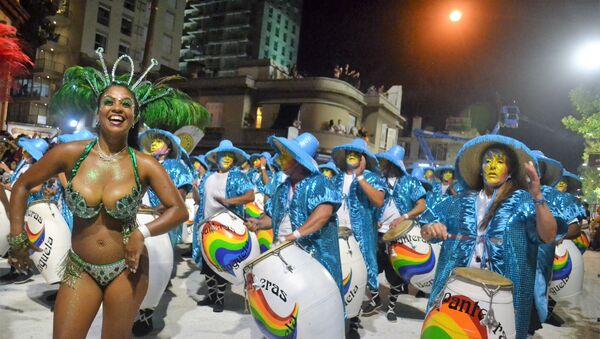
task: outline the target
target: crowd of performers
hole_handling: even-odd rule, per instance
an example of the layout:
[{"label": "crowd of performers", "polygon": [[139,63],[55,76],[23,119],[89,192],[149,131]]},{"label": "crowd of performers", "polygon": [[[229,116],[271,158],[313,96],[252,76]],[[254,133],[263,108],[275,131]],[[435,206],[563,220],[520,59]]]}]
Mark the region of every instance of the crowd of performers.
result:
[{"label": "crowd of performers", "polygon": [[[40,138],[18,140],[26,155],[11,177],[10,201],[0,189],[0,198],[10,218],[9,262],[20,275],[42,268],[33,256],[44,249],[31,226],[41,199],[54,199],[69,232],[70,242],[60,266],[60,285],[54,310],[54,337],[84,338],[99,308],[103,304],[102,337],[129,337],[133,328],[136,334],[147,334],[152,328],[153,309],[157,306],[171,276],[173,247],[191,242],[191,258],[205,278],[207,293],[198,297],[198,305],[221,313],[226,307],[227,284],[245,283],[247,303],[258,328],[267,337],[356,337],[363,317],[383,309],[389,322],[397,321],[396,300],[412,286],[429,299],[421,337],[528,337],[552,316],[553,301],[549,294],[557,245],[581,236],[580,223],[586,212],[574,194],[582,186],[578,178],[565,170],[560,163],[509,137],[487,134],[466,142],[459,152],[453,166],[405,168],[403,147],[398,146],[374,155],[362,138],[333,148],[330,162],[319,165],[315,160],[320,141],[307,132],[293,139],[269,136],[270,152],[249,154],[226,140],[204,155],[190,156],[173,133],[158,129],[138,130],[152,104],[188,100],[175,90],[154,90],[147,81],[111,76],[104,65],[104,73],[83,68],[67,72],[61,92],[77,86],[89,86],[88,93],[72,92],[87,97],[98,111],[98,129],[95,134],[86,131],[60,136],[52,146]],[[386,301],[380,293],[380,273],[390,285]],[[170,266],[160,261],[159,246],[168,247]],[[56,187],[51,197],[38,187],[51,184]]]}]

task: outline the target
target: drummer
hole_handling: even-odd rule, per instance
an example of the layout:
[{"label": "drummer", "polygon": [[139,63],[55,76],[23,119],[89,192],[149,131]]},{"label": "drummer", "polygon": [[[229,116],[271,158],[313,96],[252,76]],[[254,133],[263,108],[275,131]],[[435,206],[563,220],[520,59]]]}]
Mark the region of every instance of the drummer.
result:
[{"label": "drummer", "polygon": [[272,176],[270,181],[265,187],[264,191],[265,199],[265,203],[275,192],[280,185],[287,179],[287,175],[282,171],[277,162],[278,156],[276,155],[270,158],[269,165],[272,172]]},{"label": "drummer", "polygon": [[339,174],[339,170],[332,161],[319,165],[318,167],[320,171],[323,175],[329,179],[334,179],[332,178]]},{"label": "drummer", "polygon": [[[210,165],[216,167],[216,171],[207,173],[199,188],[200,203],[195,220],[203,220],[212,216],[226,208],[232,208],[239,215],[243,215],[243,205],[250,202],[254,201],[254,193],[253,186],[248,177],[237,168],[248,159],[247,153],[236,147],[228,140],[222,140],[218,147],[208,152],[205,158]],[[222,312],[224,307],[224,298],[227,281],[215,273],[208,265],[204,264],[200,249],[200,239],[196,238],[193,244],[193,257],[205,276],[208,289],[208,294],[201,300],[196,303],[200,306],[213,306],[213,312]]]},{"label": "drummer", "polygon": [[271,159],[271,155],[267,152],[261,153],[255,153],[250,156],[250,163],[252,164],[252,168],[248,171],[247,175],[255,187],[255,193],[264,193],[265,187],[270,181],[272,176],[272,172],[269,167],[269,163]]},{"label": "drummer", "polygon": [[378,226],[377,256],[380,273],[385,272],[386,278],[390,285],[390,292],[387,312],[386,316],[389,321],[396,321],[395,307],[398,295],[407,291],[407,286],[397,274],[392,266],[386,251],[386,244],[382,238],[387,231],[392,232],[401,222],[418,217],[426,209],[426,191],[418,180],[407,174],[403,161],[405,150],[400,145],[395,145],[387,151],[376,155],[380,163],[380,168],[388,187],[388,193],[385,198],[384,206],[381,210]]},{"label": "drummer", "polygon": [[265,206],[265,215],[260,219],[247,223],[248,229],[253,230],[273,228],[274,239],[281,241],[296,241],[317,259],[329,272],[338,285],[342,297],[342,275],[337,226],[335,216],[335,210],[340,206],[341,196],[327,184],[325,177],[320,174],[316,162],[313,158],[316,154],[319,144],[318,140],[310,133],[304,133],[292,140],[274,136],[269,137],[268,142],[277,154],[278,162],[283,171],[288,177],[276,190]]},{"label": "drummer", "polygon": [[[205,175],[209,172],[209,167],[207,163],[204,155],[190,157],[193,165],[196,171],[196,176],[197,178],[193,180],[192,187],[192,192],[194,201],[196,205],[199,205],[200,201],[199,191],[199,187],[204,179]],[[194,227],[194,233],[196,230]]]},{"label": "drummer", "polygon": [[[441,184],[440,187],[440,195],[450,194],[452,193],[447,191],[452,188],[452,184],[454,180],[454,166],[450,165],[446,165],[438,167],[434,170],[434,174]],[[456,193],[455,192],[451,194],[454,194]]]},{"label": "drummer", "polygon": [[[369,303],[362,313],[372,313],[376,307],[381,305],[378,288],[379,288],[377,258],[377,240],[376,209],[382,207],[384,203],[386,184],[378,174],[378,162],[376,158],[367,148],[366,142],[362,139],[355,139],[352,143],[334,147],[332,151],[332,157],[336,167],[340,168],[340,173],[332,179],[333,187],[338,190],[342,197],[342,205],[337,212],[339,227],[351,228],[353,233],[357,240],[367,268],[368,286],[371,294]],[[356,324],[359,319],[352,319],[352,325]]]},{"label": "drummer", "polygon": [[428,307],[428,311],[439,297],[452,270],[457,267],[471,267],[490,270],[511,279],[514,285],[514,302],[517,339],[527,337],[533,297],[537,253],[539,244],[553,242],[557,234],[564,234],[567,228],[565,218],[553,216],[541,189],[534,156],[524,144],[511,138],[498,135],[485,135],[471,140],[463,145],[456,158],[456,170],[457,180],[462,181],[469,191],[457,196],[448,196],[423,214],[421,222],[428,223],[422,227],[421,232],[424,240],[443,241]]},{"label": "drummer", "polygon": [[[187,166],[181,161],[183,148],[179,147],[179,138],[171,133],[167,131],[159,129],[150,129],[143,132],[139,135],[139,143],[143,152],[150,155],[156,159],[164,168],[183,200],[192,187],[193,175]],[[139,310],[139,316],[136,320],[133,327],[133,334],[140,336],[150,333],[154,329],[153,322],[154,309],[149,308]],[[164,207],[156,193],[150,187],[142,199],[144,206],[154,209],[160,213],[164,212]],[[173,247],[178,243],[181,237],[181,227],[172,228],[168,233]]]}]

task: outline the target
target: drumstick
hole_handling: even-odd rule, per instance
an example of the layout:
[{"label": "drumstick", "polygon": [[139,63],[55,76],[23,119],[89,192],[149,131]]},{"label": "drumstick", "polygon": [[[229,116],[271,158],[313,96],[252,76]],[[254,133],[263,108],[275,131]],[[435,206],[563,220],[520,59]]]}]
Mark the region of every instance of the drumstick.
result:
[{"label": "drumstick", "polygon": [[235,215],[239,218],[243,220],[246,220],[243,217],[232,208],[224,204],[220,201],[218,201],[220,205],[224,207],[227,210]]}]

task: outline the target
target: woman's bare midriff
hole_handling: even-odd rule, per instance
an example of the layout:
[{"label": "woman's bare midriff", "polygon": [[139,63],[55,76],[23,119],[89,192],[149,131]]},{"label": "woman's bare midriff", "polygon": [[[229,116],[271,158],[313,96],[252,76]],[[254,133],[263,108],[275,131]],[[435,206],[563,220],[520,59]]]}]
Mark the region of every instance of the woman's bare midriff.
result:
[{"label": "woman's bare midriff", "polygon": [[88,220],[79,218],[74,215],[74,221],[72,239],[72,248],[75,253],[84,260],[93,264],[109,264],[124,258],[124,247],[122,233],[122,221],[114,219],[107,215],[106,211],[102,210],[98,217]]}]

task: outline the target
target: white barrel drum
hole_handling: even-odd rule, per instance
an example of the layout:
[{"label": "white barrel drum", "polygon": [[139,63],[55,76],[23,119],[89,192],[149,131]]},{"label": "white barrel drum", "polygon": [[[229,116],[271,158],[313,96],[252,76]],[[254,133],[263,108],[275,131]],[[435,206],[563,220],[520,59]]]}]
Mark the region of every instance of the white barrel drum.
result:
[{"label": "white barrel drum", "polygon": [[383,240],[388,242],[388,254],[390,262],[394,270],[406,283],[410,283],[418,289],[426,293],[431,293],[437,262],[441,248],[440,244],[430,244],[422,238],[418,224],[412,220],[405,220],[396,227],[390,230],[384,234]]},{"label": "white barrel drum", "polygon": [[198,207],[195,203],[193,199],[189,198],[185,200],[185,202],[189,216],[187,221],[182,224],[182,242],[185,244],[191,244],[193,240],[193,231],[194,221],[196,213]]},{"label": "white barrel drum", "polygon": [[[5,206],[0,202],[0,256],[4,256],[7,252],[9,248],[8,240],[7,237],[10,233],[10,223],[8,218],[8,214],[4,207]],[[10,191],[4,190],[8,198],[10,195]]]},{"label": "white barrel drum", "polygon": [[344,313],[343,304],[338,286],[330,274],[319,262],[293,242],[288,241],[275,246],[247,265],[245,269],[246,285],[246,297],[250,311],[260,332],[268,338],[344,338]]},{"label": "white barrel drum", "polygon": [[260,249],[256,234],[249,231],[244,225],[242,219],[238,217],[230,211],[222,211],[209,218],[204,224],[200,226],[201,252],[204,259],[211,269],[232,284],[240,284],[244,282],[243,269],[247,263],[260,256]]},{"label": "white barrel drum", "polygon": [[61,265],[71,246],[71,233],[56,203],[49,200],[39,200],[33,202],[28,208],[25,214],[25,230],[30,242],[41,249],[41,251],[30,251],[30,257],[41,274],[48,284],[53,284],[62,281],[61,270]]},{"label": "white barrel drum", "polygon": [[367,270],[359,245],[354,236],[350,228],[340,227],[338,233],[339,244],[342,269],[342,284],[343,300],[348,318],[352,318],[359,315],[367,283]]},{"label": "white barrel drum", "polygon": [[[169,282],[174,262],[173,257],[173,250],[168,232],[160,235],[147,238],[144,241],[148,253],[149,265],[148,286],[147,291],[140,308],[142,309],[149,308],[153,308],[157,306]],[[139,211],[137,215],[137,221],[139,225],[144,225],[152,221],[158,217],[158,214],[154,214],[150,211]]]},{"label": "white barrel drum", "polygon": [[556,300],[568,300],[581,293],[583,286],[583,280],[584,272],[583,259],[580,251],[576,245],[570,240],[565,240],[556,246],[553,264],[553,273],[548,292],[550,296]]},{"label": "white barrel drum", "polygon": [[423,323],[421,333],[421,338],[512,338],[516,337],[515,317],[513,299],[513,285],[511,280],[491,271],[474,268],[461,267],[454,269],[447,282],[445,287],[434,303]]}]

